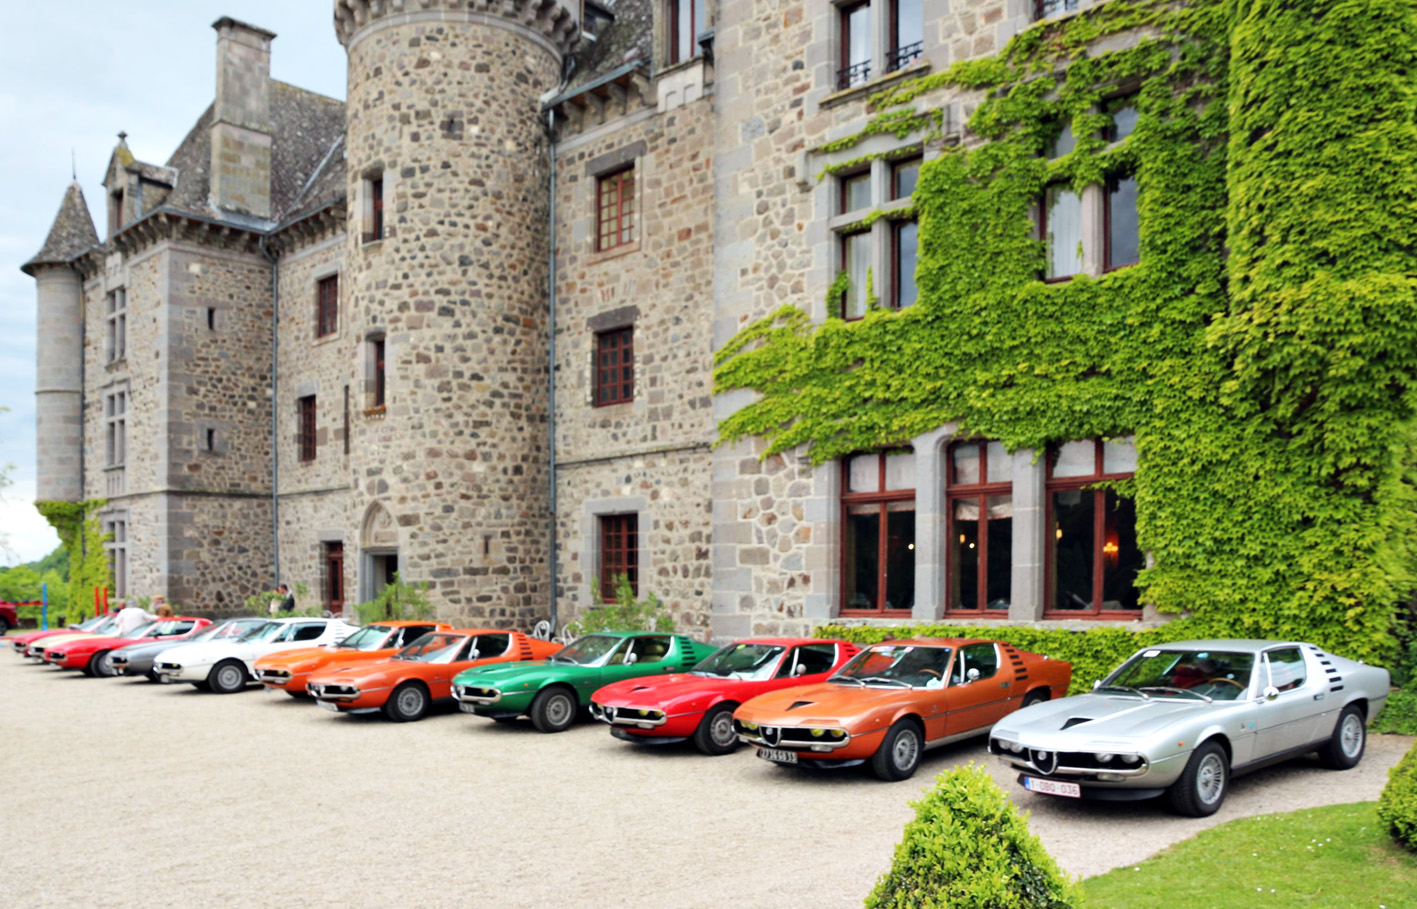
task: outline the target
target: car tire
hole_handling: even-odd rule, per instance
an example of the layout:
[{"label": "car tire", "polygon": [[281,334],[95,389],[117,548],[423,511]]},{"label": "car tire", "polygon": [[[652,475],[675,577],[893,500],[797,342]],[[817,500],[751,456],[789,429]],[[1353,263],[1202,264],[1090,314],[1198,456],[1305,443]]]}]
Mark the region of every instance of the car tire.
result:
[{"label": "car tire", "polygon": [[247,680],[247,673],[243,664],[239,661],[234,659],[221,661],[209,673],[206,682],[211,691],[220,694],[228,694],[238,692],[245,688]]},{"label": "car tire", "polygon": [[190,683],[196,690],[204,692],[209,692],[212,690],[209,681],[205,680]]},{"label": "car tire", "polygon": [[737,749],[739,742],[733,727],[733,711],[737,705],[732,702],[721,702],[707,711],[693,735],[693,743],[702,754],[713,756],[727,755]]},{"label": "car tire", "polygon": [[0,619],[0,636],[7,634],[11,627],[7,620],[4,619]]},{"label": "car tire", "polygon": [[1025,697],[1020,708],[1024,709],[1050,700],[1049,692],[1045,689],[1038,689],[1028,693]]},{"label": "car tire", "polygon": [[541,690],[532,703],[530,710],[530,717],[537,730],[544,733],[556,733],[564,731],[572,725],[576,718],[579,708],[576,694],[560,685]]},{"label": "car tire", "polygon": [[1366,742],[1366,724],[1362,709],[1357,705],[1348,705],[1340,714],[1329,742],[1318,750],[1318,755],[1322,764],[1330,769],[1341,770],[1352,769],[1360,762],[1365,752]]},{"label": "car tire", "polygon": [[890,727],[876,752],[871,759],[871,767],[876,776],[883,780],[893,782],[907,779],[913,775],[918,767],[923,749],[923,733],[917,724],[909,720],[899,720]]},{"label": "car tire", "polygon": [[1217,812],[1226,797],[1230,775],[1229,761],[1225,750],[1219,743],[1212,740],[1204,743],[1193,752],[1182,774],[1166,792],[1171,806],[1178,814],[1190,817],[1207,817]]},{"label": "car tire", "polygon": [[497,717],[492,717],[493,721],[500,724],[510,724],[515,723],[518,719],[518,717],[504,716],[495,716]]},{"label": "car tire", "polygon": [[111,661],[112,651],[98,651],[90,660],[86,668],[87,673],[93,677],[110,678],[118,674]]},{"label": "car tire", "polygon": [[145,674],[145,678],[152,683],[161,683],[161,677],[154,670],[150,670]]},{"label": "car tire", "polygon": [[411,722],[420,720],[428,713],[430,702],[428,690],[421,683],[411,681],[400,684],[392,691],[384,705],[383,712],[388,719],[395,722]]},{"label": "car tire", "polygon": [[300,700],[311,698],[311,695],[305,691],[297,691],[285,690],[289,697]]}]

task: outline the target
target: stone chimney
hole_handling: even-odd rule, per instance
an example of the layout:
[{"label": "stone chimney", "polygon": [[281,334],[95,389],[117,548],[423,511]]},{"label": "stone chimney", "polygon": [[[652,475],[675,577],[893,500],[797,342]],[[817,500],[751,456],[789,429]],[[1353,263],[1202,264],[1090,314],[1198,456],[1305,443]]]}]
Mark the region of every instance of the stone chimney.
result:
[{"label": "stone chimney", "polygon": [[218,36],[216,93],[211,130],[211,159],[210,176],[211,204],[215,209],[269,219],[271,215],[271,176],[272,144],[270,106],[270,46],[276,34],[224,16],[213,24]]}]

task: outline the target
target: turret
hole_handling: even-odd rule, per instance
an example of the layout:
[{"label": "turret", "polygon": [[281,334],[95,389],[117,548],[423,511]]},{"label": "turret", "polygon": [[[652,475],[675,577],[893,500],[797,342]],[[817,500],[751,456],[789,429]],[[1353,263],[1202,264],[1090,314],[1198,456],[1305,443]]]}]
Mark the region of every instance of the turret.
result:
[{"label": "turret", "polygon": [[40,252],[22,266],[22,270],[37,282],[37,499],[76,502],[83,498],[82,458],[83,304],[82,280],[74,261],[100,242],[78,181],[70,184],[46,241]]},{"label": "turret", "polygon": [[[540,98],[558,86],[563,61],[580,34],[574,12],[557,0],[509,0],[503,4],[458,0],[335,0],[335,27],[348,55],[348,249],[345,272],[358,351],[354,374],[363,378],[362,418],[355,427],[351,456],[358,512],[368,520],[387,509],[404,579],[430,581],[430,595],[443,613],[511,623],[543,616],[549,611],[548,533],[548,362],[549,148]],[[373,594],[370,577],[392,558],[387,543],[361,554],[361,597]]]}]

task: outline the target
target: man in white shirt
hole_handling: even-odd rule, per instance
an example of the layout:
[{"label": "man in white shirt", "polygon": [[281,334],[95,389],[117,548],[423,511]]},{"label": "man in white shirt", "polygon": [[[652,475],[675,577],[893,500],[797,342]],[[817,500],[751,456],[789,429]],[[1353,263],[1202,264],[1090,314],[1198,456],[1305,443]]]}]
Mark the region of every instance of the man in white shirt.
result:
[{"label": "man in white shirt", "polygon": [[116,620],[116,634],[121,637],[129,636],[140,627],[157,620],[157,616],[151,615],[137,605],[125,602]]}]

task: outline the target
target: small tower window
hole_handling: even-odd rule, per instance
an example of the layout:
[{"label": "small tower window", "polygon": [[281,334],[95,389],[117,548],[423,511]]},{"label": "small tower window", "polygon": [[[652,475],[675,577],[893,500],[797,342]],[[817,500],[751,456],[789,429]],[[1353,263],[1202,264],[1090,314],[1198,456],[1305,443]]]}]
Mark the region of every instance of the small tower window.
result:
[{"label": "small tower window", "polygon": [[299,423],[298,436],[299,458],[301,462],[311,462],[315,460],[317,451],[317,424],[316,396],[311,395],[299,398],[298,403],[298,415]]},{"label": "small tower window", "polygon": [[597,248],[601,252],[630,244],[634,238],[635,171],[632,166],[601,177],[597,183],[598,213]]},{"label": "small tower window", "polygon": [[113,363],[126,357],[126,289],[119,288],[107,295],[106,332],[106,344],[107,362]]},{"label": "small tower window", "polygon": [[317,287],[317,337],[324,337],[334,334],[337,328],[338,320],[338,275],[331,275],[319,281]]},{"label": "small tower window", "polygon": [[385,237],[384,204],[384,180],[381,172],[366,178],[363,182],[364,195],[363,206],[363,227],[362,238],[365,243],[380,241]]},{"label": "small tower window", "polygon": [[595,334],[596,351],[594,405],[599,406],[626,403],[634,399],[634,359],[633,326]]}]

